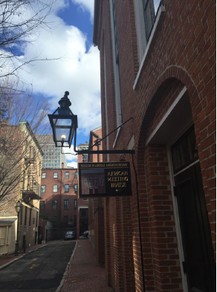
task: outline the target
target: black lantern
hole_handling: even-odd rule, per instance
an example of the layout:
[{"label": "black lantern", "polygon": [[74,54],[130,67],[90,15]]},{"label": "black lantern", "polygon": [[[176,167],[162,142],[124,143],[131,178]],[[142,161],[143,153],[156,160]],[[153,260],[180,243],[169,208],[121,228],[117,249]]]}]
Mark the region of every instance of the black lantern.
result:
[{"label": "black lantern", "polygon": [[53,114],[48,115],[52,129],[53,133],[53,137],[55,144],[56,147],[71,147],[73,137],[75,136],[76,138],[77,124],[77,115],[74,115],[71,111],[69,107],[71,103],[68,97],[69,93],[70,92],[66,91],[63,98],[60,99],[59,103],[60,107],[59,107],[55,110]]},{"label": "black lantern", "polygon": [[15,209],[17,213],[18,215],[21,209],[22,205],[23,204],[19,201],[18,200],[15,206]]}]

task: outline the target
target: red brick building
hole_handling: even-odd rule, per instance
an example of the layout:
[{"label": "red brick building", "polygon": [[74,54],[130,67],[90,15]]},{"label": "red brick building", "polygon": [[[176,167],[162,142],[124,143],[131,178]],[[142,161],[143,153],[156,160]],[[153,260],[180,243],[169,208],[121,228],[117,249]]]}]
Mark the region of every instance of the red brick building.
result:
[{"label": "red brick building", "polygon": [[87,225],[88,221],[87,215],[79,212],[80,208],[87,208],[87,202],[81,199],[78,199],[78,176],[77,169],[63,168],[59,169],[42,169],[41,194],[40,211],[41,225],[41,236],[42,240],[60,239],[64,239],[64,233],[69,230],[73,230],[76,232],[76,236],[78,236],[84,231],[88,229]]},{"label": "red brick building", "polygon": [[[104,155],[104,161],[117,161],[124,159],[131,162],[132,180],[132,196],[128,198],[104,198],[105,228],[105,264],[109,284],[117,291],[166,291],[171,292],[192,291],[215,292],[215,266],[214,261],[216,223],[215,186],[215,120],[216,114],[215,89],[215,2],[206,0],[177,1],[131,0],[113,0],[103,1],[95,0],[94,41],[100,50],[101,76],[102,136],[112,133],[103,142],[103,149],[135,149],[135,155],[122,157],[118,155]],[[128,121],[120,128],[121,123]]]}]

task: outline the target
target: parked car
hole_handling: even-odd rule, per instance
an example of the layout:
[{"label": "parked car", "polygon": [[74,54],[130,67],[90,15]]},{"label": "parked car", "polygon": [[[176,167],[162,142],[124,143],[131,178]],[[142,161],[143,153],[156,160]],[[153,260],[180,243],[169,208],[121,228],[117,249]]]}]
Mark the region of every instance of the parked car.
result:
[{"label": "parked car", "polygon": [[71,240],[76,238],[75,233],[75,231],[66,231],[64,235],[64,240]]}]

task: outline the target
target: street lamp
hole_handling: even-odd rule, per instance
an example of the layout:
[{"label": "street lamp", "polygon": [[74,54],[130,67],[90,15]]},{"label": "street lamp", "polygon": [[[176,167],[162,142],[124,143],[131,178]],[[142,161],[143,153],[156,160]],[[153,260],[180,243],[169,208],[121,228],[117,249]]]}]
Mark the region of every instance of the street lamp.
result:
[{"label": "street lamp", "polygon": [[[71,147],[72,141],[74,137],[74,151],[78,154],[123,154],[127,153],[130,154],[134,154],[135,150],[131,149],[117,150],[76,150],[76,138],[78,125],[77,122],[77,116],[72,113],[69,107],[71,103],[68,97],[69,93],[70,92],[66,91],[63,98],[58,102],[60,106],[55,110],[53,114],[48,115],[52,130],[53,134],[53,139],[56,147]],[[121,127],[133,118],[129,118],[128,120],[123,123],[99,141],[96,143],[98,143],[107,137],[116,130]]]},{"label": "street lamp", "polygon": [[18,255],[19,247],[19,215],[22,205],[23,204],[19,201],[18,200],[15,206],[15,209],[17,213],[18,220],[17,221],[17,236],[15,246],[15,255]]},{"label": "street lamp", "polygon": [[74,115],[71,111],[69,107],[71,103],[68,97],[69,93],[67,90],[64,95],[64,97],[62,97],[58,103],[59,103],[60,107],[59,107],[55,110],[53,114],[48,115],[49,119],[52,129],[53,133],[53,137],[55,144],[56,147],[71,147],[73,137],[76,137],[77,123],[77,115]]}]

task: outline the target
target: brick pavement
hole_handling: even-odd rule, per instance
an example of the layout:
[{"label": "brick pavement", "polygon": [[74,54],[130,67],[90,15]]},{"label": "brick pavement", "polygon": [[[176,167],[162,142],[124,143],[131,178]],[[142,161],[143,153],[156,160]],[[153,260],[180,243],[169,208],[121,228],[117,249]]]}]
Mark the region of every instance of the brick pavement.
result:
[{"label": "brick pavement", "polygon": [[64,292],[110,292],[115,291],[110,287],[109,287],[107,283],[105,269],[97,265],[92,246],[88,240],[78,240],[75,249],[74,253],[69,264],[66,272],[63,278],[63,282],[62,286],[59,291]]}]

